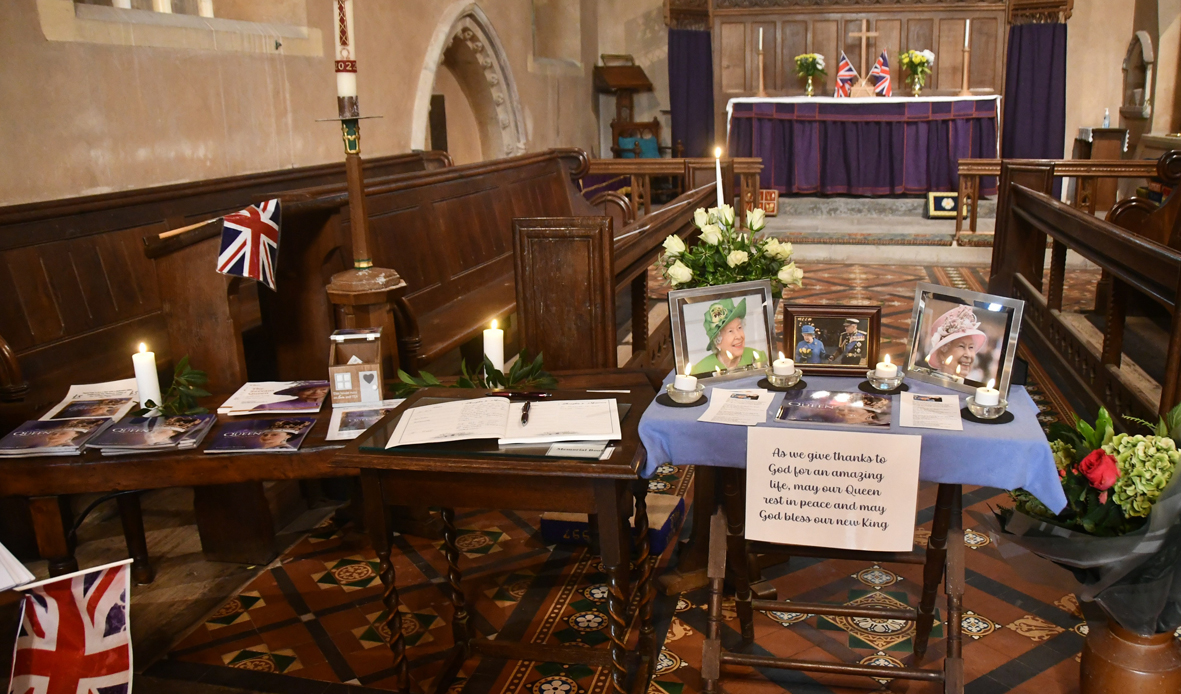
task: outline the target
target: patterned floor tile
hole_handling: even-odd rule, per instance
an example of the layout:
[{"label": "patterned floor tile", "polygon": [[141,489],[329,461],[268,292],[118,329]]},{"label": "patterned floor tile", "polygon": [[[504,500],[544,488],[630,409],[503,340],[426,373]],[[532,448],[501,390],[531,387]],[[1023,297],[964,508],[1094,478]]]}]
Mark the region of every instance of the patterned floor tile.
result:
[{"label": "patterned floor tile", "polygon": [[206,628],[212,631],[232,625],[250,621],[249,611],[266,605],[258,591],[246,591],[236,596],[226,603],[212,616],[205,623]]},{"label": "patterned floor tile", "polygon": [[232,651],[222,656],[223,662],[229,667],[246,670],[279,674],[289,673],[301,669],[302,665],[293,650],[287,649],[282,649],[271,652],[265,644],[259,644],[250,648]]},{"label": "patterned floor tile", "polygon": [[1017,633],[1034,641],[1045,641],[1063,632],[1064,629],[1040,617],[1028,614],[1004,626]]},{"label": "patterned floor tile", "polygon": [[326,571],[313,575],[314,580],[323,589],[340,588],[347,592],[370,587],[379,581],[378,569],[380,564],[375,560],[368,560],[358,555],[329,563],[325,562]]}]

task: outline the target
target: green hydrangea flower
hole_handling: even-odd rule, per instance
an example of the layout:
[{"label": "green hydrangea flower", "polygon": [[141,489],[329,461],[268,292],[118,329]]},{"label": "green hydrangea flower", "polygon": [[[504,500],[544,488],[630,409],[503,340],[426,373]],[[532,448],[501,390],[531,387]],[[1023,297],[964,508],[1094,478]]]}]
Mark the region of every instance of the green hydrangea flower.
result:
[{"label": "green hydrangea flower", "polygon": [[1173,440],[1166,437],[1118,434],[1101,448],[1116,459],[1120,477],[1110,490],[1116,503],[1120,506],[1128,518],[1148,516],[1152,507],[1171,478],[1181,456]]},{"label": "green hydrangea flower", "polygon": [[1050,446],[1057,469],[1062,470],[1066,469],[1075,462],[1075,449],[1063,440],[1055,440],[1050,442]]}]

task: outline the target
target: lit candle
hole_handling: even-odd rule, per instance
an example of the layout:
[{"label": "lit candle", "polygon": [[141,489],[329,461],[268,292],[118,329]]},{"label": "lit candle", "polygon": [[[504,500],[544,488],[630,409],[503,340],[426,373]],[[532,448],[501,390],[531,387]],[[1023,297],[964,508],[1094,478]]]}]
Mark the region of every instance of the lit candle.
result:
[{"label": "lit candle", "polygon": [[773,373],[777,376],[788,376],[794,373],[794,364],[793,360],[786,358],[782,350],[779,354],[779,358],[773,362]]},{"label": "lit candle", "polygon": [[965,20],[965,27],[964,48],[967,49],[969,48],[970,26],[970,19]]},{"label": "lit candle", "polygon": [[151,400],[157,407],[161,404],[161,394],[155,357],[154,352],[147,351],[146,343],[140,343],[138,353],[133,354],[133,365],[141,407],[147,407],[147,401]]},{"label": "lit candle", "polygon": [[759,29],[759,35],[758,50],[761,51],[763,50],[763,29],[761,26]]},{"label": "lit candle", "polygon": [[723,150],[719,147],[715,147],[716,180],[717,205],[720,209],[724,203],[722,172],[720,164],[720,157]]},{"label": "lit candle", "polygon": [[990,379],[987,386],[983,386],[976,389],[975,398],[975,404],[983,406],[997,406],[999,403],[1000,395],[999,391],[994,388],[995,383],[995,379]]},{"label": "lit candle", "polygon": [[892,364],[889,354],[884,356],[883,361],[876,364],[875,373],[875,377],[883,379],[889,379],[896,378],[898,374],[898,367]]},{"label": "lit candle", "polygon": [[679,374],[675,376],[674,383],[674,389],[684,391],[695,391],[697,386],[697,377],[690,375],[691,365],[686,365],[685,374]]},{"label": "lit candle", "polygon": [[496,369],[503,372],[504,366],[504,331],[498,328],[498,322],[494,319],[491,323],[491,327],[483,331],[484,354]]},{"label": "lit candle", "polygon": [[356,79],[357,67],[355,45],[355,37],[352,29],[354,25],[353,14],[353,0],[335,0],[333,9],[335,15],[334,30],[335,46],[335,67],[337,82],[337,91],[338,97],[357,97],[357,83]]}]

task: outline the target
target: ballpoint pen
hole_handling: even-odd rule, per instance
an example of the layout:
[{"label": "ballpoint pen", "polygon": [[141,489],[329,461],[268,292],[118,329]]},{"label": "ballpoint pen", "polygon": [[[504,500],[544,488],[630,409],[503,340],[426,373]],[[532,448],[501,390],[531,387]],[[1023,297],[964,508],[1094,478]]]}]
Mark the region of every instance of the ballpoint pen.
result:
[{"label": "ballpoint pen", "polygon": [[529,414],[531,408],[532,400],[527,400],[524,404],[522,409],[521,420],[521,425],[525,426],[528,424]]}]

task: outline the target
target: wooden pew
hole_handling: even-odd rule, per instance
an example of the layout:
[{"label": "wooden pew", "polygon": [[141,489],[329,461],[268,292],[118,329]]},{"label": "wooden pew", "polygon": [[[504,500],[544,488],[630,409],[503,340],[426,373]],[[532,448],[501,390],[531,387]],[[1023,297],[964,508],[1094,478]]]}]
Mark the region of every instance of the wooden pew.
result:
[{"label": "wooden pew", "polygon": [[[396,269],[408,285],[408,292],[395,306],[400,367],[412,372],[476,337],[492,318],[503,318],[515,311],[512,244],[512,219],[526,217],[600,217],[603,212],[584,199],[573,181],[586,173],[589,161],[581,149],[557,149],[463,166],[420,175],[366,180],[366,196],[374,264]],[[288,230],[318,247],[324,257],[351,256],[348,237],[347,193],[342,186],[326,186],[282,195]],[[627,273],[634,295],[646,301],[646,277],[637,264],[654,262],[665,227],[661,217],[651,222],[646,219],[615,230],[618,239],[616,267]],[[693,216],[687,200],[707,205],[708,193],[692,191],[670,204],[668,214]],[[637,351],[647,352],[646,334],[636,333]],[[329,276],[326,270],[302,273],[306,281]]]},{"label": "wooden pew", "polygon": [[[992,261],[990,291],[1026,301],[1021,339],[1051,371],[1066,376],[1059,384],[1089,406],[1092,416],[1101,405],[1112,412],[1117,429],[1128,428],[1122,414],[1153,420],[1181,401],[1181,252],[1050,198],[1055,165],[1049,162],[1006,163],[1002,165],[998,209],[998,223]],[[1133,289],[1157,303],[1172,315],[1164,381],[1158,399],[1148,397],[1121,372],[1124,322],[1128,295]],[[1068,248],[1092,262],[1113,278],[1101,349],[1092,349],[1062,313],[1063,286]],[[1045,250],[1047,237],[1053,240],[1049,272],[1045,278]]]}]

